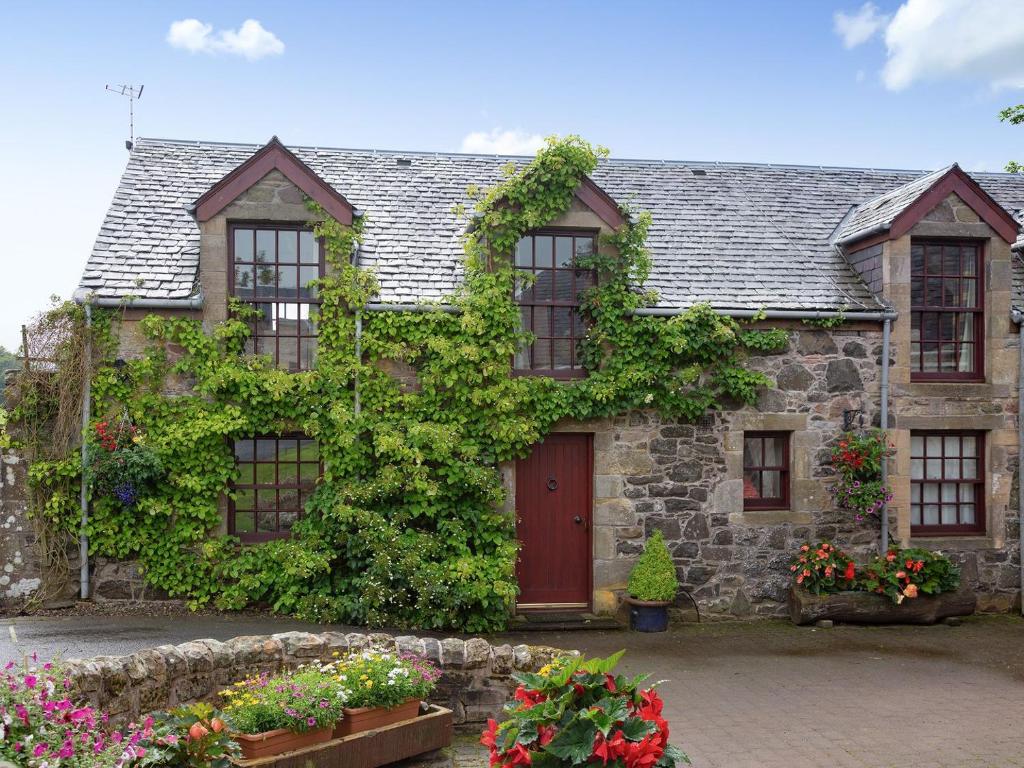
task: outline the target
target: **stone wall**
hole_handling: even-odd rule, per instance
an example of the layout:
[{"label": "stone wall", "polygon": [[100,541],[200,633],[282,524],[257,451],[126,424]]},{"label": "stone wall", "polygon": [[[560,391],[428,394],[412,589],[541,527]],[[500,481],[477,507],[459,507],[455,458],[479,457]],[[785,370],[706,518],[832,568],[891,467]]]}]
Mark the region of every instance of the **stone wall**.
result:
[{"label": "stone wall", "polygon": [[28,493],[25,463],[19,455],[12,451],[0,451],[0,605],[7,607],[15,606],[34,593],[41,583],[39,562],[36,554],[34,529],[28,515]]},{"label": "stone wall", "polygon": [[419,654],[437,663],[444,673],[430,702],[452,709],[456,725],[474,727],[495,716],[514,691],[513,671],[535,671],[566,651],[545,647],[522,645],[493,645],[482,639],[439,639],[381,634],[358,634],[289,632],[275,635],[238,637],[224,642],[206,639],[174,646],[166,645],[119,657],[101,657],[66,662],[75,688],[94,706],[106,711],[116,722],[125,722],[151,711],[199,701],[217,702],[217,693],[233,682],[260,673],[274,673],[319,660],[330,661],[338,654],[371,648]]}]

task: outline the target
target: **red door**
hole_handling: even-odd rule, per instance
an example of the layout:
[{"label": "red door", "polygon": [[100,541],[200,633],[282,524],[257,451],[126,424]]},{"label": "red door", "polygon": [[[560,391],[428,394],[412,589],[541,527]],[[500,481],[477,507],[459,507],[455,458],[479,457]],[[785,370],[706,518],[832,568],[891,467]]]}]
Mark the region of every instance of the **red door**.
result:
[{"label": "red door", "polygon": [[592,434],[550,434],[543,442],[535,446],[530,456],[516,463],[516,481],[517,534],[520,544],[517,566],[517,574],[520,591],[518,605],[520,609],[564,608],[587,609],[590,605],[592,557],[591,543],[592,475]]}]

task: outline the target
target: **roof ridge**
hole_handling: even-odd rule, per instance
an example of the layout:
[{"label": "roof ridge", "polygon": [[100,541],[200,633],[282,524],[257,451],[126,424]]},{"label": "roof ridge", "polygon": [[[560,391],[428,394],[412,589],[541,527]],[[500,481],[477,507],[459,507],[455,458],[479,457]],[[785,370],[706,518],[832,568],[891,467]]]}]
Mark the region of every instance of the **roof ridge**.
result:
[{"label": "roof ridge", "polygon": [[[602,162],[681,166],[686,167],[763,168],[832,171],[853,171],[867,173],[916,173],[921,177],[951,167],[955,162],[938,169],[892,168],[868,166],[854,166],[746,161],[726,161],[617,157],[605,158]],[[521,160],[531,160],[534,155],[522,155],[491,153],[478,153],[432,150],[420,150],[293,144],[281,142],[291,150],[301,150],[390,155],[406,155]],[[153,137],[136,137],[136,144],[144,142],[198,146],[221,146],[255,150],[263,147],[263,143]],[[1009,177],[1020,176],[1005,171],[976,171],[967,173]]]}]

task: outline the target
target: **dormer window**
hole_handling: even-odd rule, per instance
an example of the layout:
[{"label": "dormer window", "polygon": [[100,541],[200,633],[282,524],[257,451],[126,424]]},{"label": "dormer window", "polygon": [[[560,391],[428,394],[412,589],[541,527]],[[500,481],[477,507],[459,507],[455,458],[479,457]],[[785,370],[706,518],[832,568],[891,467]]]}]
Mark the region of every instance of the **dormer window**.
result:
[{"label": "dormer window", "polygon": [[596,235],[592,232],[553,230],[533,233],[522,238],[516,247],[515,266],[520,273],[533,276],[532,282],[527,280],[517,281],[515,297],[519,305],[522,327],[536,336],[533,343],[520,349],[515,358],[514,369],[519,374],[545,375],[563,379],[584,377],[585,373],[580,362],[578,348],[586,333],[586,325],[580,313],[579,294],[596,283],[595,270],[576,268],[577,260],[593,255],[596,247]]},{"label": "dormer window", "polygon": [[917,381],[931,381],[982,380],[984,376],[983,351],[984,327],[982,265],[982,248],[977,242],[923,241],[914,239],[911,248],[911,379]]},{"label": "dormer window", "polygon": [[252,333],[247,342],[247,353],[269,355],[276,366],[291,371],[311,370],[315,364],[317,348],[317,318],[320,301],[312,282],[324,276],[325,264],[321,246],[309,228],[293,224],[257,225],[236,225],[230,226],[229,243],[231,268],[229,275],[231,296],[253,304],[260,314],[252,323]]}]

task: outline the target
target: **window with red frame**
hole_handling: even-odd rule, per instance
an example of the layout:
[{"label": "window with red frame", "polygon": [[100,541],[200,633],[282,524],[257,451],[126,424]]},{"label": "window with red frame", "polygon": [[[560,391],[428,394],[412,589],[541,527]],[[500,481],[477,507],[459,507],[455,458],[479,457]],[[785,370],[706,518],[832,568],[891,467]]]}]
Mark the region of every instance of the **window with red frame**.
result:
[{"label": "window with red frame", "polygon": [[325,266],[320,244],[308,228],[292,225],[238,225],[232,225],[229,235],[231,295],[253,304],[260,314],[252,323],[252,333],[247,342],[247,353],[269,355],[277,366],[290,371],[308,370],[314,368],[317,351],[317,329],[316,320],[319,309],[319,298],[313,282],[324,276]]},{"label": "window with red frame", "polygon": [[745,432],[743,443],[743,472],[744,508],[752,510],[762,509],[769,510],[789,509],[790,499],[789,433],[781,432]]},{"label": "window with red frame", "polygon": [[978,243],[913,240],[911,247],[911,375],[913,380],[981,380],[984,375],[983,354],[984,322],[982,276],[982,248]]},{"label": "window with red frame", "polygon": [[984,434],[979,432],[952,433],[948,432],[911,432],[911,533],[924,535],[977,533],[984,531]]},{"label": "window with red frame", "polygon": [[231,483],[232,497],[229,502],[229,532],[246,541],[258,541],[289,536],[294,522],[301,518],[307,499],[314,489],[321,470],[318,441],[297,435],[278,437],[261,437],[233,441],[237,478]]},{"label": "window with red frame", "polygon": [[576,268],[577,260],[593,255],[596,244],[596,234],[588,232],[542,231],[525,236],[518,243],[515,255],[515,266],[522,275],[532,275],[533,279],[517,280],[515,299],[519,303],[522,327],[536,336],[533,343],[520,349],[515,356],[514,367],[517,372],[568,378],[583,377],[585,373],[579,360],[579,343],[586,335],[586,325],[579,311],[579,294],[596,283],[594,270]]}]

